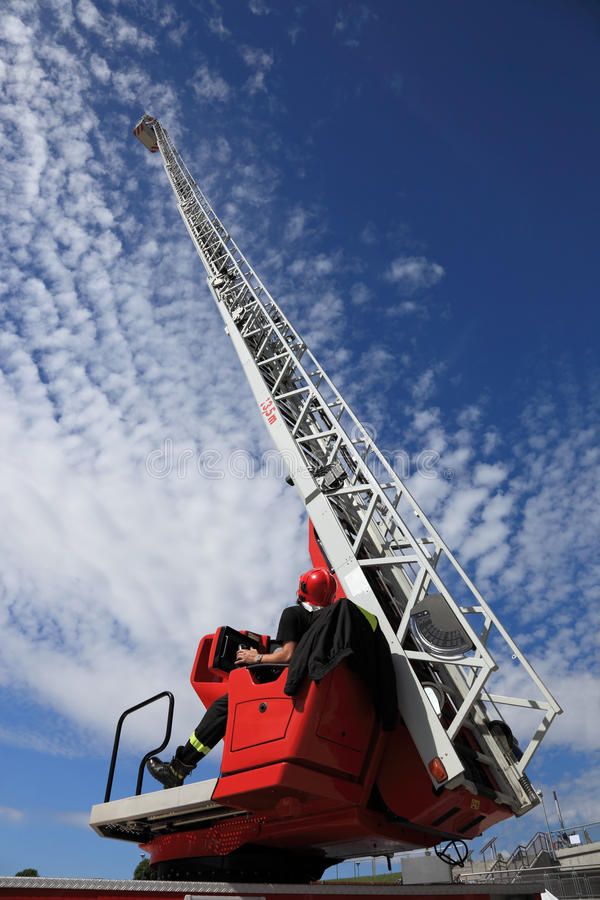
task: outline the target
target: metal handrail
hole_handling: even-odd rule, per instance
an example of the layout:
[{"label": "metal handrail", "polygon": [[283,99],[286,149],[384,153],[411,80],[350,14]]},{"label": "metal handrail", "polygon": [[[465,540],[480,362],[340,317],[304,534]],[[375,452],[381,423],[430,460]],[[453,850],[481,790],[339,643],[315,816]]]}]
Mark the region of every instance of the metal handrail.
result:
[{"label": "metal handrail", "polygon": [[124,711],[119,718],[116,729],[104,800],[105,804],[109,802],[111,793],[122,728],[124,721],[128,715],[164,697],[168,697],[169,703],[165,736],[160,746],[148,752],[143,758],[139,767],[135,796],[141,795],[141,791],[144,772],[146,762],[154,755],[161,752],[168,744],[171,736],[174,706],[174,695],[168,691],[164,691]]},{"label": "metal handrail", "polygon": [[590,831],[594,831],[598,835],[600,835],[600,822],[590,822],[562,828],[550,831],[551,839],[559,845],[555,849],[564,849],[565,847],[574,848],[580,845],[565,843],[566,839],[575,834],[583,834],[585,838],[585,843],[592,843],[600,839],[600,837],[595,837],[590,834]]},{"label": "metal handrail", "polygon": [[557,829],[550,832],[551,834],[555,835],[561,834],[566,831],[567,833],[572,832],[579,831],[600,826],[600,821],[595,821],[593,822],[588,822],[574,825],[567,828]]},{"label": "metal handrail", "polygon": [[[530,839],[526,845],[519,844],[511,854],[507,861],[499,857],[497,858],[489,871],[493,872],[494,870],[508,871],[511,863],[516,864],[517,859],[521,861],[521,866],[518,868],[527,868],[537,857],[544,850],[549,853],[554,857],[555,855],[553,846],[547,832],[539,831]],[[534,854],[531,853],[532,848],[536,848]]]},{"label": "metal handrail", "polygon": [[[553,831],[537,831],[525,845],[519,844],[513,851],[508,859],[498,856],[487,871],[491,873],[513,871],[519,871],[531,867],[541,852],[545,850],[555,859],[557,858],[556,850],[565,849],[577,849],[578,845],[566,845],[561,847],[560,843],[567,835],[583,832],[589,840],[589,830],[596,828],[600,822],[593,822]],[[485,847],[481,848],[482,853],[496,839],[492,838]],[[518,862],[520,862],[520,868],[516,868]],[[515,868],[511,869],[511,863]]]},{"label": "metal handrail", "polygon": [[524,872],[528,872],[531,876],[542,875],[546,873],[552,874],[560,872],[566,875],[573,874],[584,871],[589,873],[597,870],[600,875],[600,865],[591,865],[583,864],[568,866],[562,866],[558,864],[551,866],[543,866],[526,869],[522,867],[514,869],[507,869],[500,872],[489,870],[478,872],[462,872],[458,874],[458,880],[462,881],[466,879],[470,879],[476,881],[491,881],[499,876],[510,875],[515,875],[522,877]]},{"label": "metal handrail", "polygon": [[536,868],[524,868],[492,873],[460,873],[455,881],[465,884],[505,884],[529,886],[543,885],[545,890],[561,900],[591,900],[600,896],[600,866],[579,865],[567,867],[558,865]]}]

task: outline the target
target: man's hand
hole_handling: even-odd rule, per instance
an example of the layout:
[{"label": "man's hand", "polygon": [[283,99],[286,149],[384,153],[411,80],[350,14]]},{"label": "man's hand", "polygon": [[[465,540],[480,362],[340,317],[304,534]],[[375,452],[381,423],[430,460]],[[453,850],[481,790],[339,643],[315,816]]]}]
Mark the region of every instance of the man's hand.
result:
[{"label": "man's hand", "polygon": [[236,654],[236,665],[249,665],[259,662],[262,657],[256,649],[239,649]]},{"label": "man's hand", "polygon": [[287,664],[291,659],[296,646],[295,642],[290,641],[285,644],[271,653],[261,653],[254,649],[239,649],[236,654],[236,665],[248,665],[260,662],[266,663]]}]

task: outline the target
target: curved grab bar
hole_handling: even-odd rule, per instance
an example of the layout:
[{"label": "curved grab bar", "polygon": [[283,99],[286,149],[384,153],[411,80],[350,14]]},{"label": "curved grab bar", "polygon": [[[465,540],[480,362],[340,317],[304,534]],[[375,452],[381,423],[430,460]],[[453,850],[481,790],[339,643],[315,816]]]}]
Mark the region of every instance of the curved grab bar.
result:
[{"label": "curved grab bar", "polygon": [[164,739],[160,746],[148,752],[142,759],[138,772],[135,795],[140,796],[145,765],[148,759],[154,755],[161,752],[168,744],[171,736],[174,707],[174,695],[168,691],[164,691],[146,700],[139,703],[123,712],[118,721],[115,736],[104,800],[105,803],[109,802],[111,793],[122,727],[125,719],[129,714],[167,696],[169,701],[166,727]]}]

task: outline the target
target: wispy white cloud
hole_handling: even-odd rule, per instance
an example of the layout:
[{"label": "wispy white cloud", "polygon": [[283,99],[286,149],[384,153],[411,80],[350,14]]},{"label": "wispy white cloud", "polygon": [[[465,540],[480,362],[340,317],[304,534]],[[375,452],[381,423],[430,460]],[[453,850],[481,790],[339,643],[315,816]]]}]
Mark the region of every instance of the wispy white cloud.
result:
[{"label": "wispy white cloud", "polygon": [[266,77],[274,62],[274,55],[259,48],[255,48],[248,46],[243,46],[240,51],[242,58],[246,64],[252,71],[252,73],[245,83],[245,90],[251,95],[266,91]]},{"label": "wispy white cloud", "polygon": [[182,46],[184,37],[189,32],[189,24],[186,22],[181,22],[180,24],[167,30],[167,34],[170,40],[177,46]]},{"label": "wispy white cloud", "polygon": [[110,80],[111,72],[106,60],[96,54],[92,54],[90,58],[90,66],[93,73],[101,82],[105,84]]},{"label": "wispy white cloud", "polygon": [[20,19],[16,16],[9,13],[0,20],[0,33],[3,39],[14,45],[26,45],[31,36],[31,29]]},{"label": "wispy white cloud", "polygon": [[208,23],[209,30],[220,38],[223,39],[231,37],[231,31],[225,25],[221,14],[215,14],[209,18]]},{"label": "wispy white cloud", "polygon": [[350,295],[352,304],[359,307],[366,305],[372,299],[372,292],[368,286],[361,282],[357,282],[352,285]]},{"label": "wispy white cloud", "polygon": [[291,26],[288,30],[288,35],[292,44],[295,45],[297,41],[299,36],[305,29],[301,26],[296,24]]},{"label": "wispy white cloud", "polygon": [[386,310],[386,315],[392,319],[418,314],[427,315],[427,308],[415,300],[403,300],[393,306],[387,307]]},{"label": "wispy white cloud", "polygon": [[360,236],[361,241],[368,246],[374,245],[377,242],[378,238],[377,228],[373,222],[367,222],[367,223],[362,230]]},{"label": "wispy white cloud", "polygon": [[[573,388],[562,397],[540,394],[525,408],[515,433],[502,434],[496,429],[489,430],[483,408],[473,404],[461,410],[453,432],[433,402],[443,370],[427,369],[413,385],[412,394],[415,405],[409,435],[419,435],[411,446],[436,449],[440,454],[439,477],[430,481],[414,476],[408,480],[415,493],[499,616],[509,623],[509,630],[566,710],[551,729],[548,746],[565,746],[575,753],[593,752],[600,742],[600,721],[589,714],[600,691],[600,675],[597,668],[598,600],[600,596],[600,576],[595,549],[600,536],[598,477],[600,414],[585,393],[595,394],[594,386]],[[517,678],[509,658],[500,661],[506,694],[528,692],[522,681]],[[556,382],[569,381],[563,374]]]},{"label": "wispy white cloud", "polygon": [[289,266],[289,271],[294,276],[303,276],[310,273],[319,276],[330,275],[340,271],[342,263],[341,261],[342,257],[341,251],[333,253],[328,253],[318,252],[310,256],[297,256]]},{"label": "wispy white cloud", "polygon": [[435,390],[436,368],[432,366],[424,370],[420,374],[412,383],[411,390],[412,398],[417,406],[422,406],[429,398]]},{"label": "wispy white cloud", "polygon": [[289,215],[284,231],[284,240],[288,242],[296,241],[304,236],[306,227],[309,217],[308,212],[300,206],[296,206]]},{"label": "wispy white cloud", "polygon": [[22,822],[25,818],[25,814],[22,810],[10,807],[0,806],[0,819],[2,819],[6,822],[14,824]]},{"label": "wispy white cloud", "polygon": [[445,273],[443,267],[437,263],[431,262],[424,257],[406,256],[399,256],[391,262],[384,276],[387,281],[397,286],[404,292],[411,294],[417,291],[434,286],[442,279]]},{"label": "wispy white cloud", "polygon": [[192,80],[192,86],[196,96],[202,100],[208,101],[225,102],[229,100],[231,95],[231,89],[229,85],[221,75],[210,71],[208,65],[204,62],[196,71]]},{"label": "wispy white cloud", "polygon": [[55,821],[61,824],[69,825],[76,828],[89,829],[89,811],[82,812],[76,811],[61,811],[54,814]]},{"label": "wispy white cloud", "polygon": [[[172,206],[165,203],[166,183],[159,178],[155,160],[135,143],[125,151],[117,140],[98,140],[99,122],[89,101],[91,79],[110,70],[116,101],[158,111],[169,108],[169,125],[178,130],[178,103],[171,86],[151,79],[146,70],[107,51],[96,55],[91,75],[78,55],[67,51],[31,12],[2,19],[3,57],[14,72],[5,99],[5,120],[12,130],[5,144],[0,190],[2,206],[13,210],[12,221],[3,223],[0,364],[1,551],[0,620],[3,636],[0,658],[0,679],[6,691],[22,691],[40,708],[84,733],[108,736],[120,708],[169,685],[182,684],[199,636],[213,627],[215,618],[239,622],[239,596],[251,611],[255,588],[269,600],[249,616],[272,628],[300,567],[306,564],[305,539],[298,527],[302,512],[292,491],[273,477],[252,480],[203,478],[192,466],[187,478],[150,478],[143,465],[147,456],[172,436],[176,453],[197,455],[207,446],[226,457],[238,447],[255,449],[267,440],[250,403],[227,415],[232,390],[243,397],[245,387],[203,285],[202,271]],[[264,544],[254,524],[276,505],[283,513],[279,559],[264,567]],[[179,704],[179,727],[186,730],[199,713],[199,704],[185,688]],[[248,532],[235,548],[240,570],[224,569],[218,561],[234,533]],[[16,723],[2,731],[2,739],[31,746],[31,735]],[[82,5],[82,32],[102,26],[93,6]],[[232,152],[226,138],[214,142],[214,158],[225,160]],[[61,727],[55,750],[71,751],[70,729]],[[123,157],[137,151],[137,172]],[[141,660],[153,659],[151,673]],[[133,121],[124,121],[129,136]]]},{"label": "wispy white cloud", "polygon": [[177,46],[182,46],[183,39],[189,30],[189,23],[184,17],[180,16],[178,11],[173,4],[165,3],[160,3],[157,8],[156,13],[156,17],[160,28],[165,29],[168,39]]},{"label": "wispy white cloud", "polygon": [[[0,671],[6,685],[26,692],[41,705],[93,733],[111,731],[116,709],[167,684],[179,683],[194,650],[183,635],[213,628],[215,594],[206,586],[219,582],[218,615],[226,615],[229,591],[232,599],[231,617],[237,621],[242,582],[232,587],[214,571],[221,531],[212,511],[215,484],[196,479],[149,482],[142,471],[145,454],[162,444],[165,432],[174,435],[183,453],[209,444],[227,452],[230,421],[232,446],[254,446],[256,428],[251,413],[214,419],[209,410],[228,403],[219,393],[242,379],[219,352],[213,361],[205,352],[199,365],[196,334],[203,334],[211,347],[223,339],[211,309],[194,300],[200,273],[184,232],[165,224],[164,184],[157,180],[144,190],[143,212],[135,222],[119,173],[126,170],[118,144],[94,141],[99,129],[88,102],[89,77],[77,58],[61,50],[61,67],[47,75],[37,60],[60,50],[36,33],[34,20],[29,30],[22,22],[10,31],[28,47],[21,62],[38,80],[17,79],[9,111],[23,133],[4,169],[6,190],[19,182],[33,214],[9,231],[6,287],[10,289],[8,313],[19,324],[2,346],[3,464],[13,484],[4,509],[6,562],[1,590],[7,616],[1,620],[8,640]],[[169,107],[169,125],[176,130],[178,105],[169,85],[152,83],[146,71],[134,65],[121,66],[107,54],[117,98],[155,111]],[[256,149],[256,163],[236,162],[227,169],[235,186],[231,222],[241,234],[256,235],[239,214],[245,204],[265,204],[278,182]],[[335,269],[324,253],[304,284],[320,298],[314,303],[315,344],[331,339],[333,322],[341,319],[342,301],[324,285]],[[291,576],[270,567],[269,582],[293,583],[297,565],[305,565],[305,551],[293,492],[283,490],[282,503],[294,510],[281,559]],[[247,527],[236,512],[236,528],[253,530],[253,502],[245,487],[230,479],[219,483],[229,497],[222,512],[243,506],[249,516]],[[210,142],[211,159],[226,164],[231,160],[231,145],[222,135]],[[197,714],[197,703],[188,695],[178,713],[186,729]],[[3,732],[4,739],[32,748],[30,734],[14,727]],[[272,506],[280,488],[256,484],[256,497]],[[61,742],[40,741],[39,750],[71,752],[76,742]],[[55,224],[55,233],[36,226],[38,203]],[[49,124],[49,137],[40,136],[30,107]],[[121,672],[128,696],[115,695],[113,672]],[[161,660],[149,680],[139,656]],[[137,179],[155,161],[140,151]],[[259,614],[275,619],[282,599],[274,596],[273,611]],[[34,240],[36,277],[28,276]],[[33,480],[12,476],[13,471],[35,473]],[[88,715],[90,691],[96,698],[94,715]],[[250,570],[240,557],[244,583]],[[206,397],[200,416],[196,397]],[[129,543],[134,534],[141,543],[136,549]],[[26,525],[29,515],[37,522],[33,530]],[[18,538],[31,530],[25,547]],[[213,519],[209,536],[202,523]],[[218,370],[216,389],[208,388]],[[150,520],[162,531],[153,535]],[[107,72],[95,59],[96,72]],[[111,196],[106,186],[119,186]]]},{"label": "wispy white cloud", "polygon": [[224,136],[219,136],[212,143],[215,159],[222,164],[228,164],[232,157],[232,150],[229,142]]},{"label": "wispy white cloud", "polygon": [[[560,798],[561,810],[566,822],[575,826],[597,821],[600,804],[600,784],[596,778],[590,777],[590,773],[597,771],[597,766],[600,761],[596,758],[589,767],[580,772],[568,771],[570,767],[566,766],[562,777],[551,785],[541,784],[547,805],[552,805],[552,790],[557,789]],[[553,811],[549,814],[554,819]]]},{"label": "wispy white cloud", "polygon": [[99,31],[102,27],[103,22],[102,17],[96,6],[89,0],[79,0],[75,7],[77,17],[83,26],[91,30]]},{"label": "wispy white cloud", "polygon": [[107,15],[102,14],[91,0],[78,0],[75,7],[75,13],[80,23],[87,29],[93,32],[100,37],[107,46],[115,45],[119,46],[128,45],[134,47],[139,51],[153,51],[155,47],[155,41],[153,37],[143,31],[119,14],[114,12]]},{"label": "wispy white cloud", "polygon": [[337,10],[332,33],[348,47],[357,48],[360,44],[361,34],[366,25],[370,22],[375,21],[378,17],[374,10],[365,3],[352,2]]},{"label": "wispy white cloud", "polygon": [[252,13],[259,16],[267,15],[271,12],[270,8],[265,0],[249,0],[249,8]]}]

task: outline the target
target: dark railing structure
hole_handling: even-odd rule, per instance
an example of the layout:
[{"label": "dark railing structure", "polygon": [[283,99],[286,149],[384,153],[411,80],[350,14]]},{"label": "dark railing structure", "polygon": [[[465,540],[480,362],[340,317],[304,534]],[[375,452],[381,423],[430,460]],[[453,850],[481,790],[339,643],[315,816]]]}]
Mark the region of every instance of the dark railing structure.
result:
[{"label": "dark railing structure", "polygon": [[[598,900],[600,896],[600,865],[596,864],[597,857],[595,851],[600,843],[600,822],[593,822],[557,831],[537,832],[528,843],[518,845],[508,859],[497,857],[491,866],[479,872],[459,873],[456,880],[463,883],[477,882],[503,884],[543,884],[545,890],[561,900]],[[483,853],[490,849],[494,852],[496,838],[492,838],[482,849]],[[568,860],[578,856],[577,849],[582,848],[578,864],[570,864]],[[590,863],[585,863],[585,856],[591,850]],[[566,856],[564,851],[569,849],[575,852]]]},{"label": "dark railing structure", "polygon": [[483,882],[487,883],[522,884],[536,884],[543,885],[545,890],[561,900],[597,900],[600,896],[600,866],[580,866],[564,867],[554,866],[500,870],[477,873],[461,873],[457,880],[461,883],[469,884]]},{"label": "dark railing structure", "polygon": [[[491,874],[504,871],[520,870],[524,868],[535,867],[537,860],[538,867],[546,862],[550,865],[557,861],[557,851],[568,849],[576,850],[577,846],[585,846],[600,840],[600,823],[596,822],[577,826],[558,831],[539,831],[525,845],[519,844],[507,860],[498,855],[487,872]],[[494,837],[482,850],[487,850],[495,841]],[[547,854],[546,859],[542,858],[543,853]]]},{"label": "dark railing structure", "polygon": [[565,867],[561,869],[546,869],[543,874],[545,890],[561,900],[575,900],[581,898],[600,898],[600,867]]},{"label": "dark railing structure", "polygon": [[560,850],[568,848],[575,848],[580,845],[582,846],[600,841],[600,822],[592,822],[569,827],[568,829],[564,829],[551,832],[552,839],[555,850]]},{"label": "dark railing structure", "polygon": [[168,711],[165,735],[160,746],[146,753],[139,766],[135,795],[141,795],[142,783],[146,762],[153,756],[161,752],[168,744],[171,736],[174,706],[174,695],[168,691],[164,691],[147,699],[124,711],[119,718],[116,729],[104,800],[105,804],[109,802],[111,794],[122,728],[125,720],[130,714],[144,707],[165,697],[168,698]]},{"label": "dark railing structure", "polygon": [[508,859],[498,856],[489,870],[489,874],[499,871],[515,870],[532,867],[543,852],[547,853],[552,861],[556,858],[551,837],[548,832],[537,832],[529,841],[526,845],[520,844],[517,846]]}]

